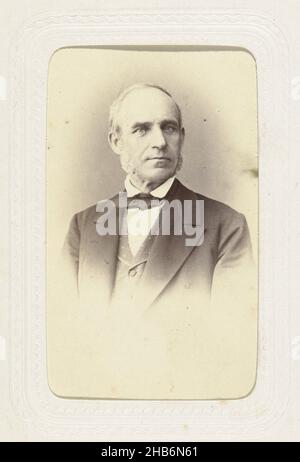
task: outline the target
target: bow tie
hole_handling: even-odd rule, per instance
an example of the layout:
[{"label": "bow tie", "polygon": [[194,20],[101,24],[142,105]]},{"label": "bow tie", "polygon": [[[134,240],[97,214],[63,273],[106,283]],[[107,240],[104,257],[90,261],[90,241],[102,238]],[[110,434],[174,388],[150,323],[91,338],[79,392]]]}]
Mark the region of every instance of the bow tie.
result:
[{"label": "bow tie", "polygon": [[150,194],[146,194],[140,193],[132,197],[127,198],[127,202],[128,208],[138,208],[142,210],[147,208],[147,209],[159,206],[161,206],[165,199],[163,198],[159,198],[155,197]]}]

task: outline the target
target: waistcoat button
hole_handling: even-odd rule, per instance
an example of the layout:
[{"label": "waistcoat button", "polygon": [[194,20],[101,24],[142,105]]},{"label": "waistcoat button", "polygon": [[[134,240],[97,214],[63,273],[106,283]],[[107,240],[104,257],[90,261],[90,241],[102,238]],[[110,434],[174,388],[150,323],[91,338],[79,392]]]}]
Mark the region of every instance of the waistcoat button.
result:
[{"label": "waistcoat button", "polygon": [[131,277],[135,277],[137,273],[137,270],[135,269],[131,269],[133,270],[129,270],[129,276]]}]

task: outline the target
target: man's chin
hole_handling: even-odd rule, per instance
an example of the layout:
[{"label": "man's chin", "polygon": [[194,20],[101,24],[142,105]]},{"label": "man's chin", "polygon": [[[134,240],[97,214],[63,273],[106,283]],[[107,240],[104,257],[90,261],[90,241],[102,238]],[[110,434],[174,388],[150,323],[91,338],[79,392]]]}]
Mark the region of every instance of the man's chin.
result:
[{"label": "man's chin", "polygon": [[[170,178],[175,175],[174,170],[159,168],[157,168],[141,172],[137,171],[132,171],[128,174],[131,178],[133,184],[137,184],[141,183],[141,182],[145,184],[154,185],[154,188],[159,186]],[[137,177],[139,181],[135,181]]]},{"label": "man's chin", "polygon": [[147,179],[151,181],[156,181],[154,182],[161,181],[161,182],[165,181],[174,175],[174,171],[172,170],[167,170],[163,168],[157,167],[152,171],[152,172],[147,175]]}]

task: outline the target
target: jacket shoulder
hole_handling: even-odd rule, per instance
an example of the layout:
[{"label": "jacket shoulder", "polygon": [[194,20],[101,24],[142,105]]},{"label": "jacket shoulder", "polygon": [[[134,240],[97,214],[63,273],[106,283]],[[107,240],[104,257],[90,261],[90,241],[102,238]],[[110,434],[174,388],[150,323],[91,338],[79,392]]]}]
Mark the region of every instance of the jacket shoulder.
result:
[{"label": "jacket shoulder", "polygon": [[204,200],[204,209],[206,214],[216,219],[217,217],[222,221],[233,220],[237,220],[242,219],[244,215],[228,205],[224,203],[206,196],[199,194],[200,199]]},{"label": "jacket shoulder", "polygon": [[73,220],[77,222],[79,228],[80,228],[86,225],[84,224],[90,223],[96,221],[99,216],[99,207],[101,203],[101,209],[113,201],[114,198],[109,198],[107,199],[99,200],[98,202],[78,212],[73,216]]},{"label": "jacket shoulder", "polygon": [[188,188],[180,183],[179,189],[182,194],[185,198],[194,196],[198,200],[204,200],[204,212],[207,219],[212,219],[216,222],[223,221],[236,221],[243,220],[244,215],[228,205],[220,201],[213,199],[198,192],[192,190]]}]

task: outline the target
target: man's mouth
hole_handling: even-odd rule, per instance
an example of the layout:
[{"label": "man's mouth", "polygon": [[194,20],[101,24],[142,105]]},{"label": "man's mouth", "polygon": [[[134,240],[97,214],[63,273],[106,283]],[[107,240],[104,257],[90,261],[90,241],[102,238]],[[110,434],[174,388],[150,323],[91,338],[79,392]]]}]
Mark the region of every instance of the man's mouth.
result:
[{"label": "man's mouth", "polygon": [[168,161],[171,159],[167,157],[157,156],[156,156],[149,159],[150,160],[155,160]]}]

